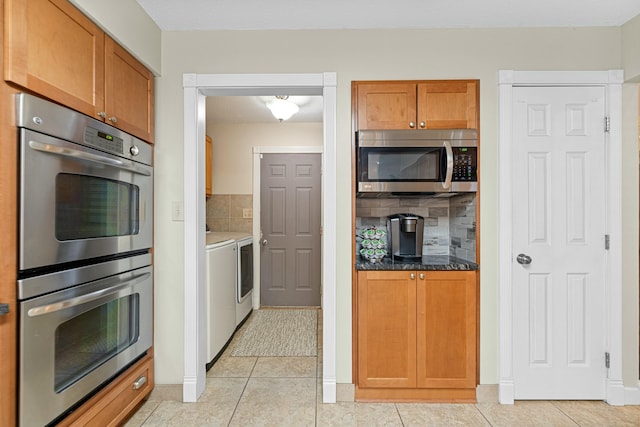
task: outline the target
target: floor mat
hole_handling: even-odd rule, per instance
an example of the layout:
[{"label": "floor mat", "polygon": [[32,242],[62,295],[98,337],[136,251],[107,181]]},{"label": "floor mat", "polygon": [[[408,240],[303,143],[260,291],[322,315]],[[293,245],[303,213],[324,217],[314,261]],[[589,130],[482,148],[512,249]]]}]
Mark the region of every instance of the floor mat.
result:
[{"label": "floor mat", "polygon": [[233,349],[231,356],[317,356],[317,309],[266,309],[254,311],[249,319],[246,329]]}]

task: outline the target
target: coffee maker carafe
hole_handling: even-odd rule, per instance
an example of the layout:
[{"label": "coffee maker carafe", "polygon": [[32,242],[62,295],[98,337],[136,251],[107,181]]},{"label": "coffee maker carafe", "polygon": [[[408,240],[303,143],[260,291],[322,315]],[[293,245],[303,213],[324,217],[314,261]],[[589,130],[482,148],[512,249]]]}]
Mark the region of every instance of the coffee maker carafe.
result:
[{"label": "coffee maker carafe", "polygon": [[412,261],[421,260],[422,254],[424,220],[421,216],[408,213],[401,213],[388,216],[387,221],[387,229],[389,234],[390,244],[390,250],[392,258],[402,261]]}]

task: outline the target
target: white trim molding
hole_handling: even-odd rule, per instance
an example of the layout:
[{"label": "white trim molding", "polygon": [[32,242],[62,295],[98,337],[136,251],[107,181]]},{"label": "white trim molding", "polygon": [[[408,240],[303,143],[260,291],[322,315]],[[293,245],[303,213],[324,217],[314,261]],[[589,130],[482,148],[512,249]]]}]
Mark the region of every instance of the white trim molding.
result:
[{"label": "white trim molding", "polygon": [[606,183],[606,227],[611,242],[606,261],[605,276],[607,297],[606,306],[606,347],[610,354],[610,367],[606,384],[606,401],[613,405],[625,405],[625,390],[622,379],[622,216],[621,208],[622,102],[623,70],[597,71],[524,71],[500,70],[498,75],[499,109],[499,141],[498,145],[499,169],[498,188],[499,202],[498,223],[502,225],[499,229],[498,273],[499,307],[499,370],[498,401],[503,404],[513,404],[516,386],[513,375],[513,319],[512,280],[512,206],[511,165],[513,88],[517,86],[564,86],[597,85],[605,87],[606,92],[607,112],[610,118],[611,128],[607,136]]},{"label": "white trim molding", "polygon": [[184,102],[184,305],[184,360],[183,401],[196,402],[206,387],[205,357],[205,278],[206,274],[205,253],[205,202],[204,193],[205,167],[204,144],[198,142],[205,140],[205,96],[240,95],[271,95],[275,92],[293,95],[322,95],[324,103],[322,161],[323,166],[322,185],[322,224],[323,230],[322,253],[323,331],[323,403],[336,403],[336,261],[335,257],[336,237],[336,95],[337,75],[333,72],[300,74],[183,74]]}]

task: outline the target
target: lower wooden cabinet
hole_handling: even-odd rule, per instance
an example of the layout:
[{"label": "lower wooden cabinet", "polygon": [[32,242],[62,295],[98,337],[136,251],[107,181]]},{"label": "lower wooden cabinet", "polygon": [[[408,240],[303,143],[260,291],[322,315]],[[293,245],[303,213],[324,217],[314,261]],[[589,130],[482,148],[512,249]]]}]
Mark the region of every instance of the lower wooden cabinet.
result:
[{"label": "lower wooden cabinet", "polygon": [[476,373],[477,319],[476,271],[359,271],[357,276],[356,319],[357,350],[356,361],[356,400],[428,401],[475,401]]},{"label": "lower wooden cabinet", "polygon": [[127,370],[118,378],[94,396],[63,420],[58,426],[71,426],[75,427],[86,426],[120,426],[125,421],[153,389],[154,383],[153,356],[147,355]]}]

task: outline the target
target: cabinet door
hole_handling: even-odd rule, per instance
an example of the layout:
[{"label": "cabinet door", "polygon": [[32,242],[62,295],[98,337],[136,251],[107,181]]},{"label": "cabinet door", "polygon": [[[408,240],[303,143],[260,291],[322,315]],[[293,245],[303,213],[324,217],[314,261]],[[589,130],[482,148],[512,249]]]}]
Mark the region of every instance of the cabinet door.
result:
[{"label": "cabinet door", "polygon": [[477,81],[432,81],[418,84],[417,92],[418,102],[417,106],[419,127],[435,129],[477,128]]},{"label": "cabinet door", "polygon": [[5,59],[5,79],[64,105],[96,118],[104,103],[104,33],[66,0],[6,0]]},{"label": "cabinet door", "polygon": [[205,182],[206,196],[210,196],[213,195],[212,186],[212,167],[213,145],[211,136],[206,136],[206,145],[205,156],[206,160],[205,163],[205,172],[206,170],[205,178]]},{"label": "cabinet door", "polygon": [[417,330],[417,386],[423,388],[475,388],[476,381],[476,273],[472,271],[464,271],[426,272],[423,280],[420,275],[417,284],[417,305],[418,309]]},{"label": "cabinet door", "polygon": [[105,104],[106,122],[113,125],[146,141],[153,142],[154,134],[153,107],[154,103],[154,79],[153,74],[131,55],[114,41],[106,36],[105,43]]},{"label": "cabinet door", "polygon": [[371,83],[360,83],[357,87],[357,105],[358,129],[410,129],[415,127],[416,113],[416,83],[396,82]]},{"label": "cabinet door", "polygon": [[416,387],[416,292],[415,279],[411,279],[411,272],[369,271],[359,271],[357,283],[357,300],[358,386],[365,387],[411,388]]}]

